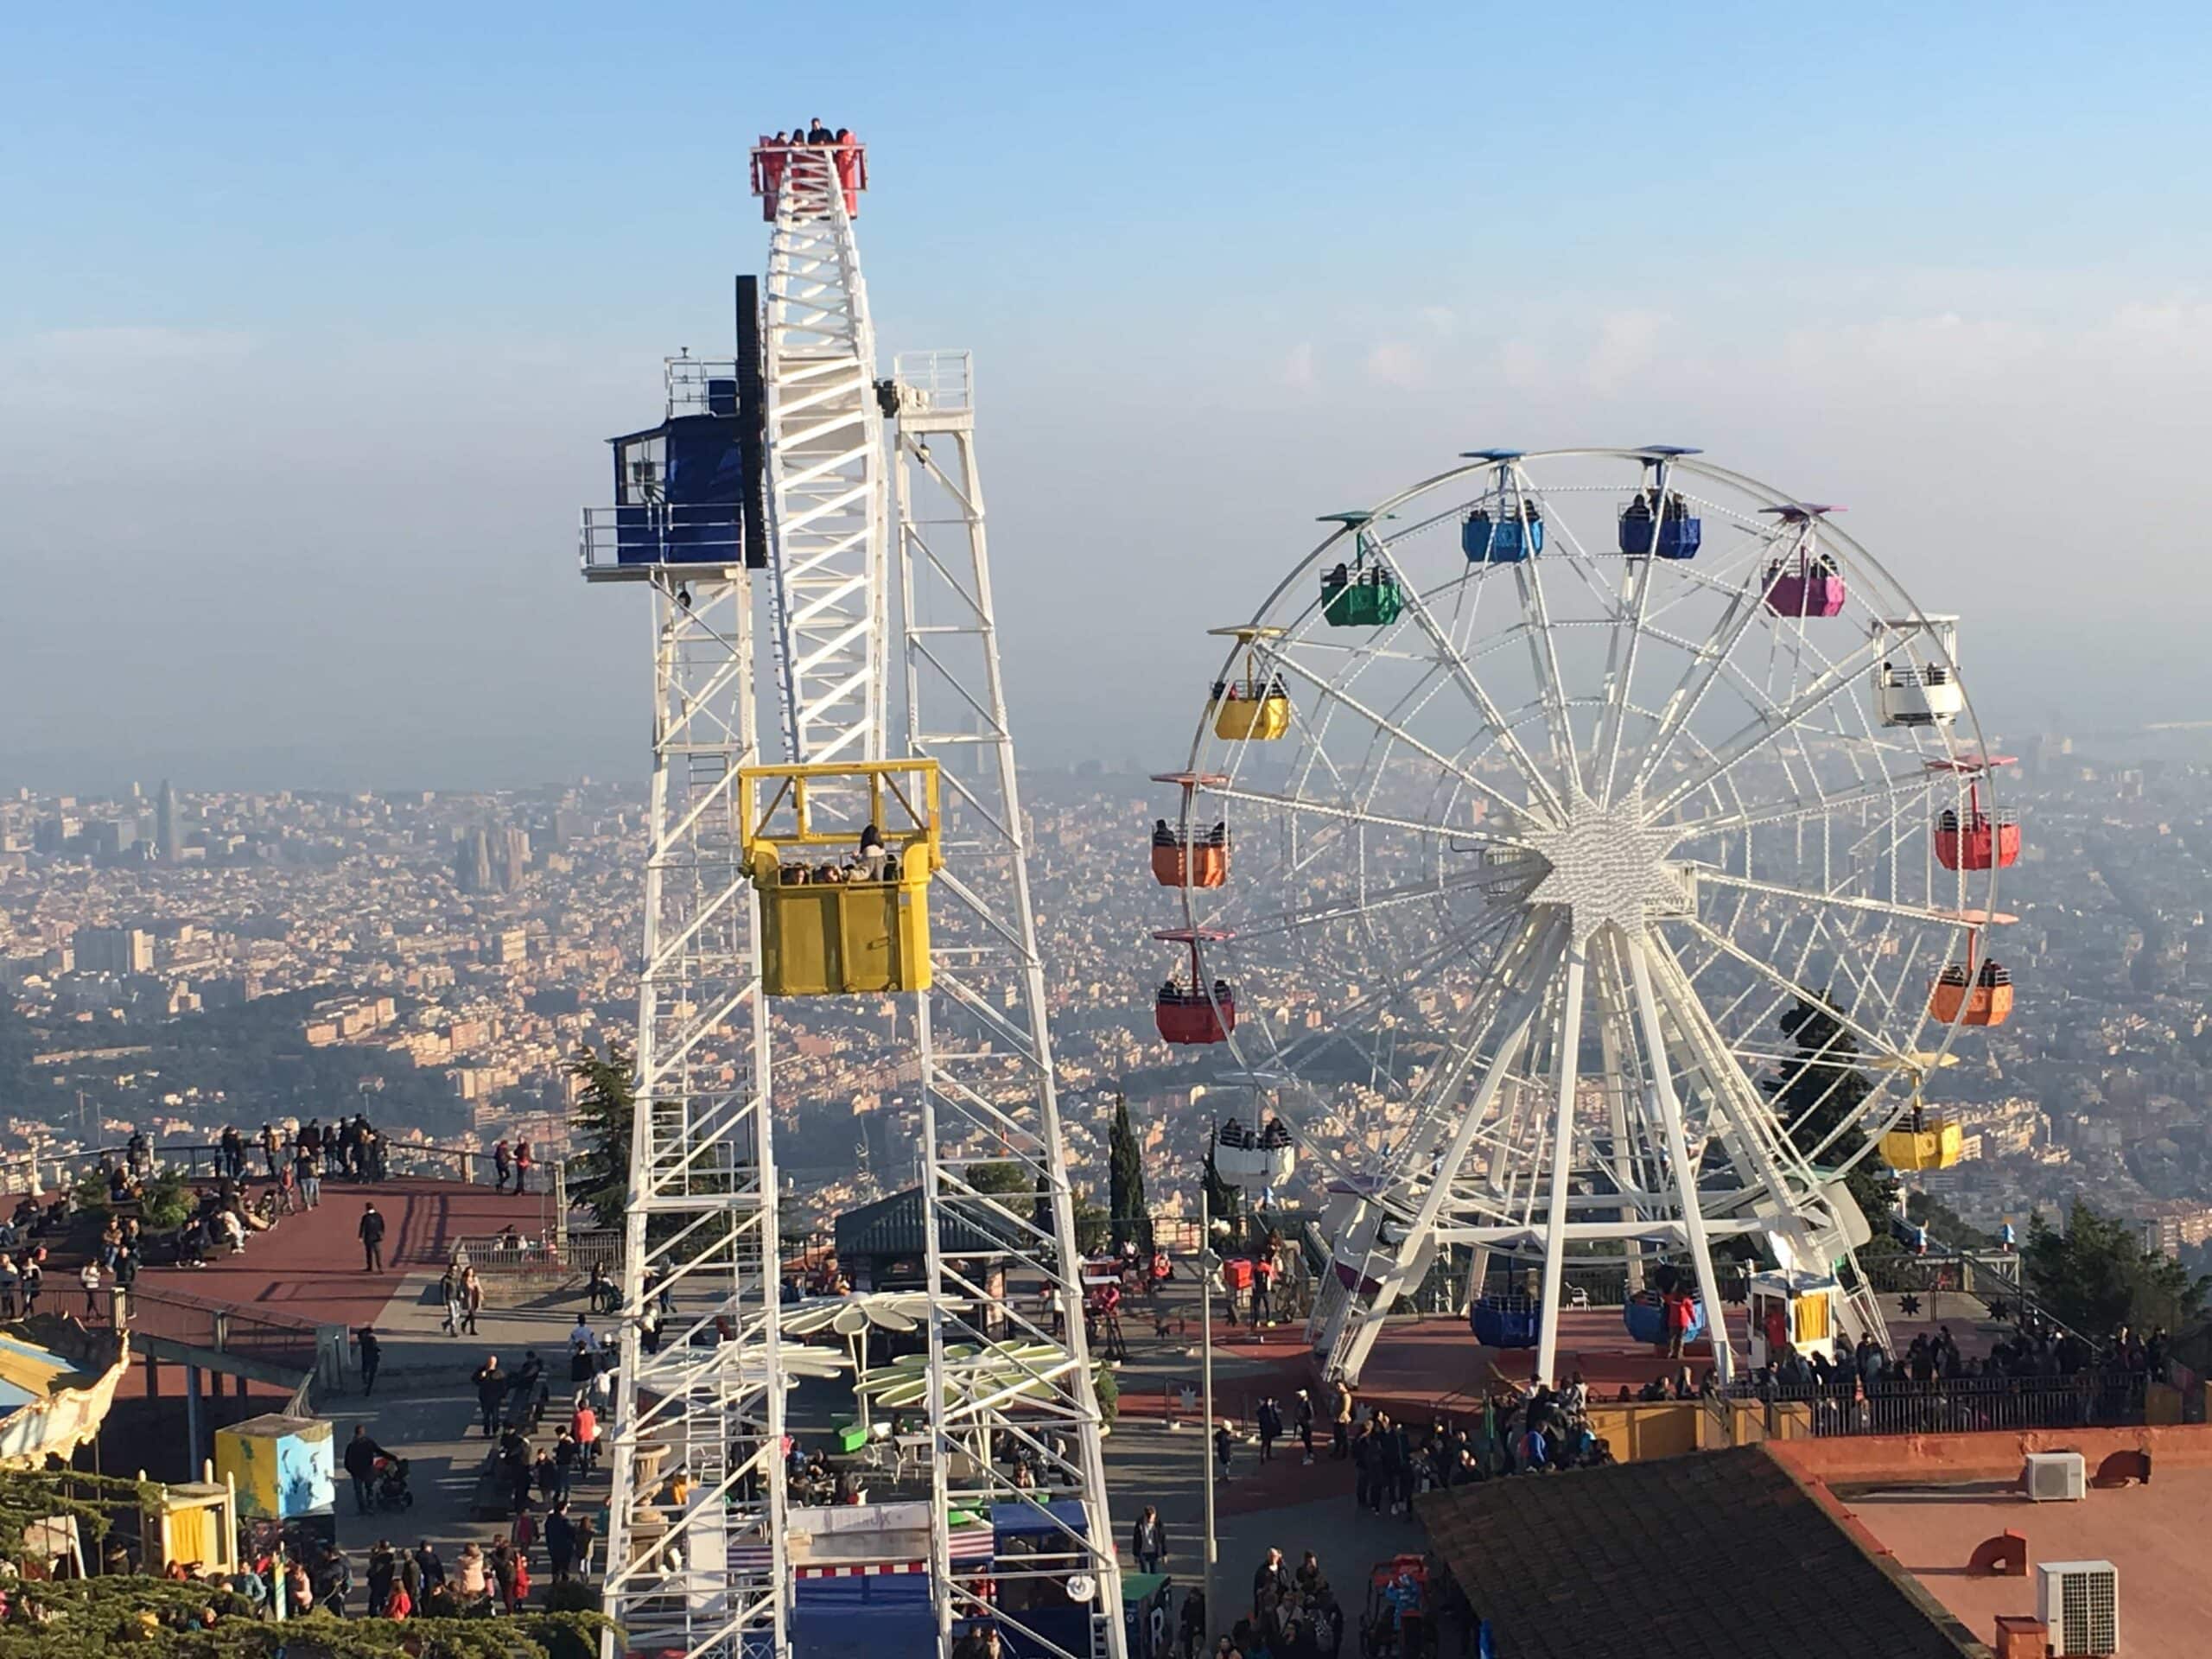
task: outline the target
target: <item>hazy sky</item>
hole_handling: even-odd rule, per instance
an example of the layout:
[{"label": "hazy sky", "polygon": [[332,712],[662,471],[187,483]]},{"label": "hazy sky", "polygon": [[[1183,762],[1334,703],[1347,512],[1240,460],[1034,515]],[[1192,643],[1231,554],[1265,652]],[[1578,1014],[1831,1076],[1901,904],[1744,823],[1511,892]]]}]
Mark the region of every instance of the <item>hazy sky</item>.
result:
[{"label": "hazy sky", "polygon": [[184,785],[488,785],[643,772],[647,694],[644,596],[582,583],[573,556],[575,511],[607,491],[604,436],[657,420],[661,356],[728,352],[729,275],[766,261],[743,155],[756,133],[819,115],[868,141],[874,187],[859,226],[881,348],[973,347],[1007,664],[1026,758],[1179,760],[1217,655],[1204,628],[1240,618],[1313,542],[1314,515],[1374,499],[1479,445],[1678,441],[1800,494],[1850,505],[1850,527],[1929,609],[1965,613],[1961,653],[1985,726],[1996,734],[2212,716],[2206,537],[2212,517],[2212,223],[2206,179],[2212,22],[2200,7],[1971,6],[1736,7],[1258,6],[571,5],[89,6],[10,13],[0,51],[0,781],[91,788],[167,772]]}]

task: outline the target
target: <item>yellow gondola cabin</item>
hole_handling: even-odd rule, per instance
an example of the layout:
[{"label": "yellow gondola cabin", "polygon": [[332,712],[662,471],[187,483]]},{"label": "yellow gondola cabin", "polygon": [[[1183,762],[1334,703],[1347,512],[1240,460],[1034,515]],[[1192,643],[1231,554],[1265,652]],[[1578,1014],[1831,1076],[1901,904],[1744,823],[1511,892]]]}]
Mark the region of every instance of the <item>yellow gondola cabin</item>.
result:
[{"label": "yellow gondola cabin", "polygon": [[908,760],[878,763],[750,767],[741,773],[745,861],[760,904],[763,987],[769,996],[892,994],[925,990],[931,982],[927,899],[931,879],[942,866],[938,766],[934,760]]}]

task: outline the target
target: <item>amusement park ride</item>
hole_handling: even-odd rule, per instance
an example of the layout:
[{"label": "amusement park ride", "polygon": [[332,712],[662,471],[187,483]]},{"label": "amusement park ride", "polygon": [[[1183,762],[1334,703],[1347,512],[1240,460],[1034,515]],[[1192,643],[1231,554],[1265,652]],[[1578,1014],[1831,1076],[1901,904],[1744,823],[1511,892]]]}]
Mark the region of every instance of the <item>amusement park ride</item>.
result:
[{"label": "amusement park ride", "polygon": [[1624,1274],[1630,1331],[1659,1317],[1651,1283],[1687,1287],[1723,1379],[1737,1367],[1713,1259],[1724,1244],[1756,1255],[1751,1349],[1881,1333],[1881,1314],[1851,1258],[1870,1230],[1841,1178],[1868,1154],[1913,1170],[1955,1163],[1961,1136],[1920,1101],[1961,1027],[2001,1025],[2012,1007],[2009,975],[1986,950],[1999,872],[2020,856],[2019,828],[1993,804],[1994,772],[1959,677],[1956,619],[1924,613],[1821,505],[1803,502],[1667,445],[1634,450],[1485,451],[1367,510],[1329,515],[1329,534],[1238,626],[1181,771],[1179,810],[1154,828],[1154,874],[1182,897],[1174,976],[1156,994],[1158,1033],[1171,1044],[1220,1045],[1255,1103],[1234,1134],[1243,1154],[1268,1098],[1281,1152],[1220,1169],[1225,1179],[1279,1183],[1296,1156],[1331,1197],[1325,1229],[1332,1255],[1307,1331],[1325,1375],[1356,1381],[1390,1309],[1433,1273],[1465,1261],[1460,1301],[1485,1342],[1535,1349],[1535,1374],[1554,1381],[1568,1268]]},{"label": "amusement park ride", "polygon": [[[782,1659],[791,1651],[795,1564],[810,1512],[790,1508],[782,1449],[786,1363],[771,1090],[772,1007],[783,996],[897,998],[902,1053],[921,1077],[927,1289],[928,1576],[940,1648],[967,1613],[990,1616],[1017,1653],[1069,1659],[1121,1659],[1125,1647],[1077,1252],[990,588],[967,353],[902,353],[880,378],[852,224],[868,178],[860,145],[764,144],[753,153],[753,187],[773,227],[765,295],[740,279],[735,358],[669,359],[663,422],[615,439],[613,505],[584,510],[581,558],[588,581],[644,584],[653,596],[654,724],[644,951],[606,1599],[633,1653]],[[953,1518],[1008,1514],[1025,1538],[1020,1559],[976,1561],[950,1539]],[[982,1166],[1015,1166],[1025,1198],[1010,1206],[976,1185]],[[764,761],[756,706],[765,682],[779,721],[782,761]],[[755,573],[765,579],[770,663],[756,659]],[[671,1310],[649,1351],[639,1327],[650,1302]],[[1006,1447],[1024,1451],[1030,1482],[1003,1467]]]}]

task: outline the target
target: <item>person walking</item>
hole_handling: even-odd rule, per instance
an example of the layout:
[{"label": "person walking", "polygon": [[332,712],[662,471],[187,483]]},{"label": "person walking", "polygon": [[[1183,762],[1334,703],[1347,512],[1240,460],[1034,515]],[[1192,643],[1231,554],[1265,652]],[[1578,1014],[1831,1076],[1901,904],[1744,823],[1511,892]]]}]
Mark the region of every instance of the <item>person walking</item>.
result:
[{"label": "person walking", "polygon": [[1332,1414],[1333,1441],[1332,1460],[1344,1460],[1351,1455],[1351,1428],[1353,1414],[1352,1389],[1348,1382],[1339,1382],[1336,1387],[1335,1409]]},{"label": "person walking", "polygon": [[556,1473],[552,1493],[557,1498],[564,1499],[569,1496],[572,1482],[580,1471],[581,1448],[571,1428],[564,1424],[559,1428],[552,1451]]},{"label": "person walking", "polygon": [[1148,1574],[1159,1573],[1160,1561],[1166,1553],[1165,1532],[1155,1506],[1147,1504],[1134,1526],[1132,1539],[1133,1551],[1141,1571]]},{"label": "person walking", "polygon": [[485,1438],[494,1438],[500,1409],[506,1397],[510,1380],[507,1373],[500,1370],[497,1355],[489,1355],[483,1365],[474,1373],[472,1380],[479,1400]]},{"label": "person walking", "polygon": [[596,1445],[600,1432],[598,1415],[588,1392],[580,1392],[576,1395],[569,1425],[570,1432],[578,1448],[579,1467],[581,1472],[588,1474],[595,1462]]},{"label": "person walking", "polygon": [[1282,1551],[1270,1546],[1262,1564],[1255,1571],[1253,1581],[1253,1618],[1258,1618],[1265,1606],[1288,1592],[1292,1586],[1291,1574],[1285,1566]]},{"label": "person walking", "polygon": [[503,1138],[496,1141],[493,1155],[495,1172],[495,1192],[505,1192],[512,1173],[512,1156],[508,1142]]},{"label": "person walking", "polygon": [[370,1514],[373,1509],[374,1484],[378,1460],[388,1455],[377,1441],[370,1436],[365,1424],[357,1424],[353,1435],[345,1447],[342,1464],[353,1484],[358,1514]]},{"label": "person walking", "polygon": [[526,1192],[529,1175],[533,1160],[532,1147],[527,1137],[518,1138],[514,1149],[515,1192],[518,1195]]},{"label": "person walking", "polygon": [[372,1618],[385,1617],[389,1601],[394,1592],[397,1575],[397,1559],[388,1539],[379,1539],[372,1548],[368,1557],[366,1578],[367,1615]]},{"label": "person walking", "polygon": [[472,1266],[464,1270],[462,1277],[462,1303],[466,1333],[473,1336],[478,1334],[478,1322],[484,1303],[483,1286],[476,1269]]},{"label": "person walking", "polygon": [[365,1270],[372,1274],[381,1273],[384,1269],[382,1243],[385,1234],[385,1223],[372,1202],[366,1202],[357,1230],[365,1250]]},{"label": "person walking", "polygon": [[575,1555],[575,1526],[568,1512],[568,1498],[563,1496],[555,1501],[545,1522],[544,1537],[552,1581],[556,1584],[565,1583],[569,1580]]},{"label": "person walking", "polygon": [[1303,1465],[1309,1466],[1314,1463],[1315,1412],[1307,1389],[1302,1388],[1296,1390],[1294,1421],[1295,1428],[1303,1447]]},{"label": "person walking", "polygon": [[349,1564],[334,1543],[326,1542],[321,1548],[313,1575],[314,1603],[340,1618],[346,1617],[346,1605],[352,1587],[352,1576]]},{"label": "person walking", "polygon": [[448,1336],[456,1338],[462,1333],[464,1313],[461,1298],[461,1279],[454,1267],[449,1263],[442,1276],[439,1289],[445,1312],[442,1328]]},{"label": "person walking", "polygon": [[1225,1481],[1230,1478],[1230,1461],[1235,1443],[1233,1432],[1225,1421],[1217,1425],[1213,1437],[1219,1478]]},{"label": "person walking", "polygon": [[372,1394],[374,1382],[381,1360],[380,1342],[372,1326],[365,1325],[359,1328],[356,1338],[359,1351],[359,1361],[364,1395]]}]

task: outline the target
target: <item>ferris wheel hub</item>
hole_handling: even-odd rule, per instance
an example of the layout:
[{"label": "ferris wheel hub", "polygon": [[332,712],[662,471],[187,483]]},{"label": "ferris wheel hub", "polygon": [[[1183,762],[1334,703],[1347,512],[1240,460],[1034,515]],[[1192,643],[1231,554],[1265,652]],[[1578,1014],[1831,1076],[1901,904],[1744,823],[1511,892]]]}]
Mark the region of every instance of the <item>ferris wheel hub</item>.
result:
[{"label": "ferris wheel hub", "polygon": [[1579,793],[1569,799],[1563,823],[1557,826],[1529,825],[1522,835],[1549,868],[1528,899],[1532,906],[1554,906],[1567,910],[1575,948],[1582,949],[1599,931],[1610,923],[1631,939],[1641,936],[1649,919],[1685,914],[1694,907],[1694,888],[1688,870],[1668,859],[1676,837],[1671,829],[1648,824],[1641,791],[1632,791],[1620,800],[1602,804]]}]

